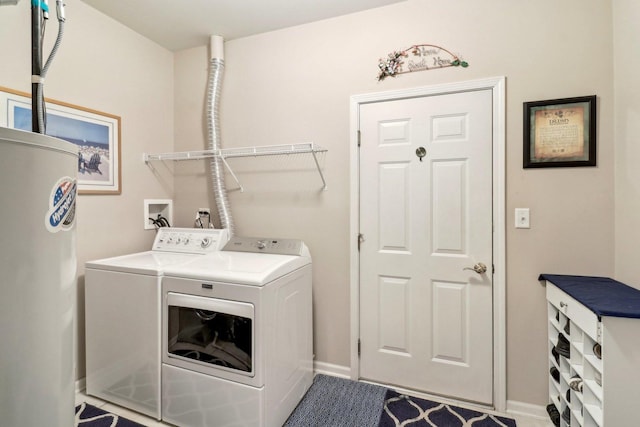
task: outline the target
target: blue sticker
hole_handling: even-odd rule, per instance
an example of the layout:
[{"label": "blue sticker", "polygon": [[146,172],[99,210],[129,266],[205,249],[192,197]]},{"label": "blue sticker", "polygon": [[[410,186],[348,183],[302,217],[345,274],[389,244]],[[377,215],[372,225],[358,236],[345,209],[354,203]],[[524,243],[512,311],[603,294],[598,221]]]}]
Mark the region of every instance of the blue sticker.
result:
[{"label": "blue sticker", "polygon": [[77,190],[77,184],[75,179],[68,177],[62,177],[53,187],[49,201],[49,209],[45,219],[46,227],[49,232],[55,233],[59,231],[65,231],[71,229],[74,224],[75,216],[75,210]]}]

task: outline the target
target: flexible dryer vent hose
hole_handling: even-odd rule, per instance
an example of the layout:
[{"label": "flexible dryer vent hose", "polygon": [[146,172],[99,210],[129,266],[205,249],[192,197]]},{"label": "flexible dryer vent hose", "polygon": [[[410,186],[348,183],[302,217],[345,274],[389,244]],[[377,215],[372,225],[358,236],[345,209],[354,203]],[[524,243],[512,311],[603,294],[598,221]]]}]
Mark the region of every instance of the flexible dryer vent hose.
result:
[{"label": "flexible dryer vent hose", "polygon": [[[223,39],[219,36],[211,36],[211,56],[207,98],[208,135],[209,141],[209,149],[214,151],[222,149],[221,142],[219,118],[219,106],[222,78],[224,70],[223,45]],[[213,190],[216,204],[222,228],[227,228],[230,237],[234,235],[234,225],[229,205],[224,176],[224,172],[222,159],[215,155],[210,162]]]}]

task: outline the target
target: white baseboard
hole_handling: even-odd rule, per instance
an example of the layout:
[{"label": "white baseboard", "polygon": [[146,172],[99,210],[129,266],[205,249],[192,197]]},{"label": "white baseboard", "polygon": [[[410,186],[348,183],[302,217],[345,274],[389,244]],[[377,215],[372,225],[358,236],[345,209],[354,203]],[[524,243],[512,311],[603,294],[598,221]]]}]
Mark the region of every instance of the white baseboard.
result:
[{"label": "white baseboard", "polygon": [[75,392],[78,393],[83,392],[86,388],[86,377],[80,379],[75,382]]},{"label": "white baseboard", "polygon": [[329,363],[317,361],[314,361],[314,374],[324,374],[344,378],[350,379],[351,369],[347,366],[337,365]]},{"label": "white baseboard", "polygon": [[536,405],[522,402],[514,401],[507,400],[507,408],[506,413],[514,415],[521,415],[529,417],[544,419],[549,419],[545,406]]}]

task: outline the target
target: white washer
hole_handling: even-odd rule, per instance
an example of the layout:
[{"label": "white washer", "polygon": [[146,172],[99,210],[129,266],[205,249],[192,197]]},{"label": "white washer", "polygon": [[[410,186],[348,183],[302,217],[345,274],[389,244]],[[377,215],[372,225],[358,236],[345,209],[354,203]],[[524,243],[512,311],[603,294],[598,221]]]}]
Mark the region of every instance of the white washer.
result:
[{"label": "white washer", "polygon": [[262,239],[233,237],[221,251],[183,265],[167,267],[162,284],[163,301],[162,362],[162,420],[183,427],[281,427],[312,383],[312,266],[309,251],[300,240]]},{"label": "white washer", "polygon": [[151,250],[117,257],[87,262],[85,278],[86,376],[86,390],[89,394],[161,420],[161,352],[161,279],[166,268],[192,261],[218,251],[228,240],[228,230],[175,228],[159,228]]}]

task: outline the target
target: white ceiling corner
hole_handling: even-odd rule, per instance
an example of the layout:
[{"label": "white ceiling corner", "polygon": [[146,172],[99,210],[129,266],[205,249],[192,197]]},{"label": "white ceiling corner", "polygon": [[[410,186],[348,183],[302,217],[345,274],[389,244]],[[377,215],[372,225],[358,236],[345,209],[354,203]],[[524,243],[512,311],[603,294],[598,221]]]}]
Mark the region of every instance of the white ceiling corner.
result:
[{"label": "white ceiling corner", "polygon": [[207,45],[211,35],[219,35],[229,40],[312,22],[397,3],[406,0],[83,0],[84,2],[158,44],[172,51],[176,51],[198,46]]}]

